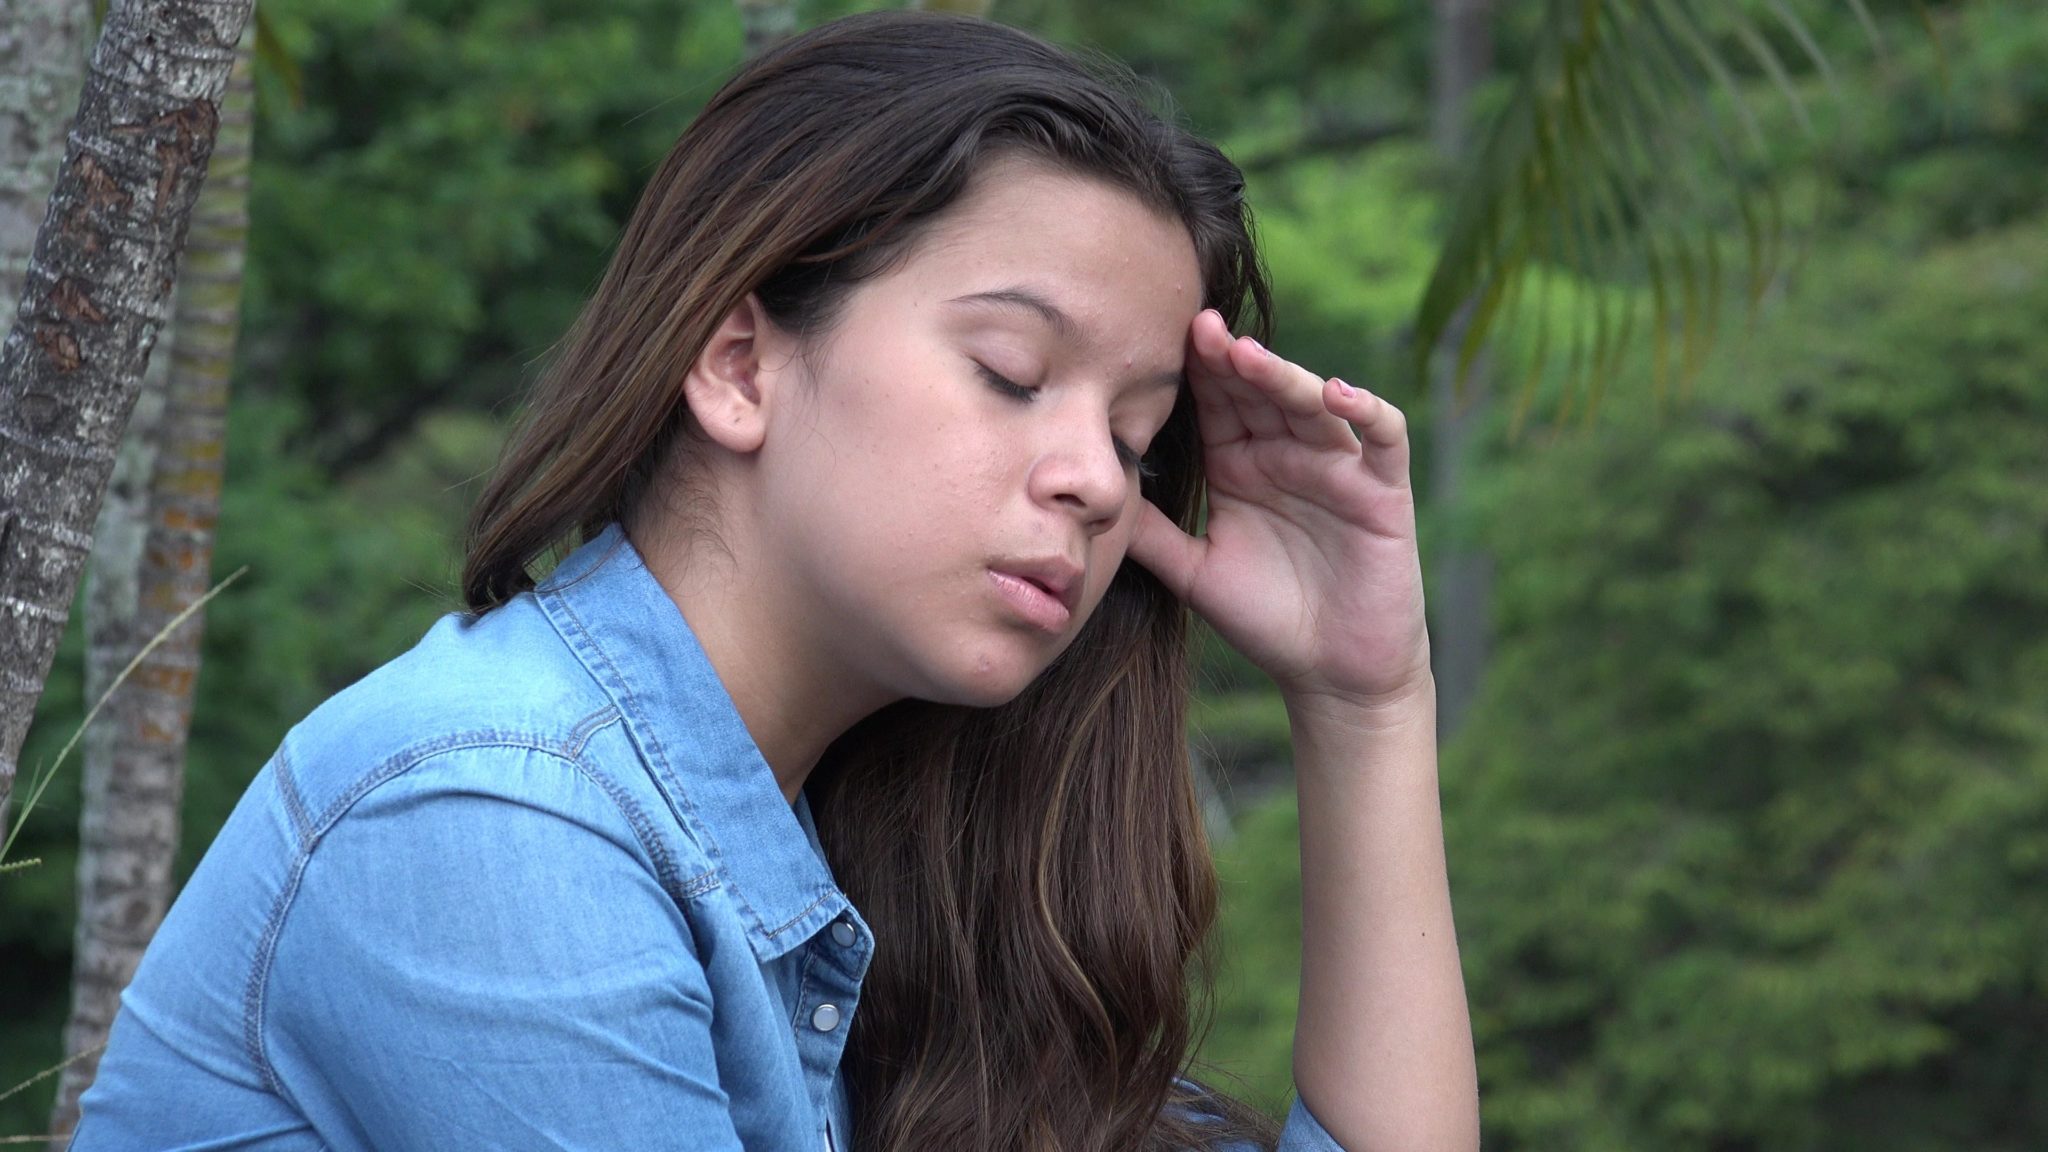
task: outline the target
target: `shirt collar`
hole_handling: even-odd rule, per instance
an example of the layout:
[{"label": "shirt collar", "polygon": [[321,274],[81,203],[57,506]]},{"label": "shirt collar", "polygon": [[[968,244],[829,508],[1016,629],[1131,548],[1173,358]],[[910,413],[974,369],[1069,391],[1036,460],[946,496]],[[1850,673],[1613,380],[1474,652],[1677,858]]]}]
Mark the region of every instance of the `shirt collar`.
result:
[{"label": "shirt collar", "polygon": [[763,963],[789,951],[849,908],[823,858],[804,793],[791,808],[693,631],[619,524],[613,523],[567,556],[534,590],[541,607],[623,714],[627,730],[677,817],[696,838],[745,916],[753,948]]}]

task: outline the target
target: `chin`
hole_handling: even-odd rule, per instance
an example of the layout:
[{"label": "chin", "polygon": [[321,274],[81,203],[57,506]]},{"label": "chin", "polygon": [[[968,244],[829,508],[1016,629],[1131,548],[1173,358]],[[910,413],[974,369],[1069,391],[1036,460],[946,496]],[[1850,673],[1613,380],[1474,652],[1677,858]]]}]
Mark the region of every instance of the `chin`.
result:
[{"label": "chin", "polygon": [[1009,703],[1023,692],[1049,664],[1052,654],[1037,652],[1026,653],[1015,645],[962,653],[966,660],[952,667],[934,670],[927,698],[935,702],[978,708],[990,708]]}]

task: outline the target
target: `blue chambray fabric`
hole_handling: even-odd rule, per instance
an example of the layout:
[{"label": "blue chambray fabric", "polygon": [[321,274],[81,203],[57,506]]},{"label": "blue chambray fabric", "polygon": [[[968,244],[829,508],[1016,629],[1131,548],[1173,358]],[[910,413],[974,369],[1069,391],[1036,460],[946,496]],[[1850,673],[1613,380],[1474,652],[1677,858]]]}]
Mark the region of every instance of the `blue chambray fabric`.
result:
[{"label": "blue chambray fabric", "polygon": [[[834,883],[804,799],[788,804],[687,623],[616,524],[573,552],[542,584],[473,622],[448,614],[409,651],[327,701],[293,729],[245,793],[164,920],[126,992],[72,1146],[74,1150],[742,1149],[848,1149],[849,1105],[838,1067],[874,945],[867,925]],[[1298,1101],[1281,1144],[1290,1152],[1339,1148]]]}]

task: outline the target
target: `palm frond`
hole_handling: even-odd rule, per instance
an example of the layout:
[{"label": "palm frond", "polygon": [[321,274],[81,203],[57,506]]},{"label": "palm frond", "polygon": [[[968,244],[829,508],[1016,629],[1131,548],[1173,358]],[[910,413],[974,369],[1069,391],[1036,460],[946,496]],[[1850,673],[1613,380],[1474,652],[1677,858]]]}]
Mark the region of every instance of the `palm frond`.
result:
[{"label": "palm frond", "polygon": [[[1455,371],[1461,400],[1470,368],[1489,335],[1526,322],[1533,326],[1513,421],[1517,431],[1555,355],[1565,362],[1556,418],[1591,417],[1631,346],[1647,305],[1655,397],[1687,396],[1719,325],[1723,276],[1732,276],[1723,220],[1740,224],[1741,289],[1753,316],[1785,257],[1788,211],[1761,109],[1780,102],[1804,136],[1817,134],[1800,78],[1809,67],[1836,103],[1843,102],[1835,69],[1789,0],[1545,0],[1544,22],[1516,90],[1466,163],[1437,264],[1416,310],[1411,385],[1421,391],[1439,344],[1456,332]],[[1887,48],[1863,0],[1832,0],[1848,7],[1882,64]],[[1564,297],[1570,330],[1554,335],[1553,295]],[[1533,305],[1520,285],[1533,275],[1541,280]],[[1937,30],[1923,0],[1915,0],[1931,37]],[[1693,160],[1701,154],[1713,160],[1704,171]]]}]

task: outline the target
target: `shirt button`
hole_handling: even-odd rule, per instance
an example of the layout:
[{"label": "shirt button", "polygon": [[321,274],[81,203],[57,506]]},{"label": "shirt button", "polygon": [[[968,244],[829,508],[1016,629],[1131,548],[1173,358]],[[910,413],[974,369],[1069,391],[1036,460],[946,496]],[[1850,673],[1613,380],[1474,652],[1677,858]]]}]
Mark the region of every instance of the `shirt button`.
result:
[{"label": "shirt button", "polygon": [[830,929],[832,937],[835,943],[842,947],[852,947],[857,940],[857,933],[853,925],[844,918],[833,922]]},{"label": "shirt button", "polygon": [[811,1020],[813,1027],[820,1032],[832,1032],[838,1025],[842,1016],[839,1007],[830,1003],[822,1003],[814,1010]]}]

